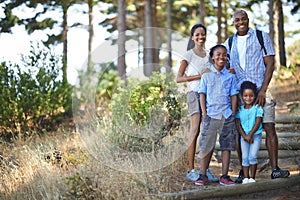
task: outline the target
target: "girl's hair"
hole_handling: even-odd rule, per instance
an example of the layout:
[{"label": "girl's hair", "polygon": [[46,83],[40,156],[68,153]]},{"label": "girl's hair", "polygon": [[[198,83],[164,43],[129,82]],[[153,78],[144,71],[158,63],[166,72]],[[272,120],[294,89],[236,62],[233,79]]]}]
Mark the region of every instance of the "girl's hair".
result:
[{"label": "girl's hair", "polygon": [[193,36],[196,29],[199,28],[203,28],[205,32],[206,35],[207,32],[206,27],[204,25],[200,24],[196,24],[191,28],[190,35],[190,36],[187,47],[187,50],[189,50],[195,47],[194,41],[192,40],[192,36]]},{"label": "girl's hair", "polygon": [[257,88],[256,84],[249,81],[244,81],[241,85],[240,92],[241,96],[246,89],[251,89],[254,93],[255,97],[257,97]]},{"label": "girl's hair", "polygon": [[214,46],[210,49],[210,53],[209,54],[212,59],[213,55],[213,54],[215,50],[219,48],[223,48],[227,51],[226,47],[223,45],[219,44]]}]

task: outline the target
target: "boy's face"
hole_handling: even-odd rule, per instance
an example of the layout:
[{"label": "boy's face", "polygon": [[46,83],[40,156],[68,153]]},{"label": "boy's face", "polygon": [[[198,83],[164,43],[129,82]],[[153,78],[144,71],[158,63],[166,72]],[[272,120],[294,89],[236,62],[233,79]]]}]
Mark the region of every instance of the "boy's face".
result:
[{"label": "boy's face", "polygon": [[217,70],[220,71],[223,69],[226,64],[227,60],[227,50],[224,48],[217,48],[213,53],[212,60],[214,61],[215,65],[214,65]]}]

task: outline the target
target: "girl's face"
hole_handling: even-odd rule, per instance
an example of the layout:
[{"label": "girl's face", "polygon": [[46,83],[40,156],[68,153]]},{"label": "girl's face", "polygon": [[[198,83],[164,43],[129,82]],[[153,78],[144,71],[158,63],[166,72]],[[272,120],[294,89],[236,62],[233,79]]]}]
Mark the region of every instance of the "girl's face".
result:
[{"label": "girl's face", "polygon": [[244,100],[245,105],[253,105],[253,103],[255,99],[255,95],[253,90],[251,89],[245,89],[243,92],[242,96],[243,102]]},{"label": "girl's face", "polygon": [[194,34],[192,36],[192,40],[194,41],[195,45],[197,45],[204,46],[206,39],[206,34],[205,30],[201,27],[198,27],[200,28],[195,29]]},{"label": "girl's face", "polygon": [[221,71],[224,67],[227,61],[227,50],[224,48],[220,48],[222,47],[215,49],[213,53],[212,60],[213,60],[215,64],[215,68],[219,71]]}]

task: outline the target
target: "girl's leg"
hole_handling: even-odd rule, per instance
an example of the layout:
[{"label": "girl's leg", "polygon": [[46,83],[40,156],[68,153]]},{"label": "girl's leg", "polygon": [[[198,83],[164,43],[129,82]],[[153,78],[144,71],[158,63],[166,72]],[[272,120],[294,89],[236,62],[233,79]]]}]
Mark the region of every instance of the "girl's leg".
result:
[{"label": "girl's leg", "polygon": [[251,178],[255,179],[257,167],[258,159],[257,161],[257,156],[260,148],[262,137],[262,135],[260,134],[258,135],[254,135],[253,138],[253,143],[250,145],[249,154],[250,172],[250,178]]},{"label": "girl's leg", "polygon": [[193,169],[194,169],[195,152],[196,150],[197,139],[199,135],[201,118],[199,113],[196,113],[192,115],[190,119],[190,132],[188,144],[188,159],[189,171]]},{"label": "girl's leg", "polygon": [[250,167],[250,178],[251,178],[255,179],[257,168],[257,164],[251,164]]},{"label": "girl's leg", "polygon": [[241,137],[240,141],[241,145],[242,157],[242,164],[244,173],[244,177],[247,178],[249,178],[249,165],[250,165],[249,161],[249,157],[250,145],[249,143],[245,141],[243,137]]}]

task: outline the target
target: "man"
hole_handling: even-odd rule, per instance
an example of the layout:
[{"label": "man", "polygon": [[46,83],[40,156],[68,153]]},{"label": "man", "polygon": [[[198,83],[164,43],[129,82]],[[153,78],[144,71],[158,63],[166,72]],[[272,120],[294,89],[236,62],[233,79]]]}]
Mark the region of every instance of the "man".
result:
[{"label": "man", "polygon": [[[258,93],[256,101],[257,104],[263,106],[264,111],[263,122],[263,127],[266,133],[266,146],[268,150],[269,158],[272,169],[271,177],[272,179],[279,178],[288,177],[290,174],[288,170],[281,170],[278,166],[278,139],[275,128],[275,108],[276,102],[272,97],[268,89],[269,84],[272,78],[274,67],[274,55],[275,55],[272,43],[267,33],[262,32],[263,42],[263,47],[260,43],[256,34],[256,31],[249,27],[249,19],[247,13],[243,10],[237,10],[233,16],[233,22],[238,33],[233,34],[231,48],[229,44],[229,39],[226,40],[224,44],[228,50],[230,55],[230,67],[233,68],[237,76],[238,82],[238,87],[240,87],[241,83],[245,81],[250,81],[256,84],[259,92]],[[238,138],[237,143],[237,151],[241,165],[241,158],[240,141]],[[241,183],[243,179],[243,172],[241,167],[239,176],[235,182],[237,183]]]}]

